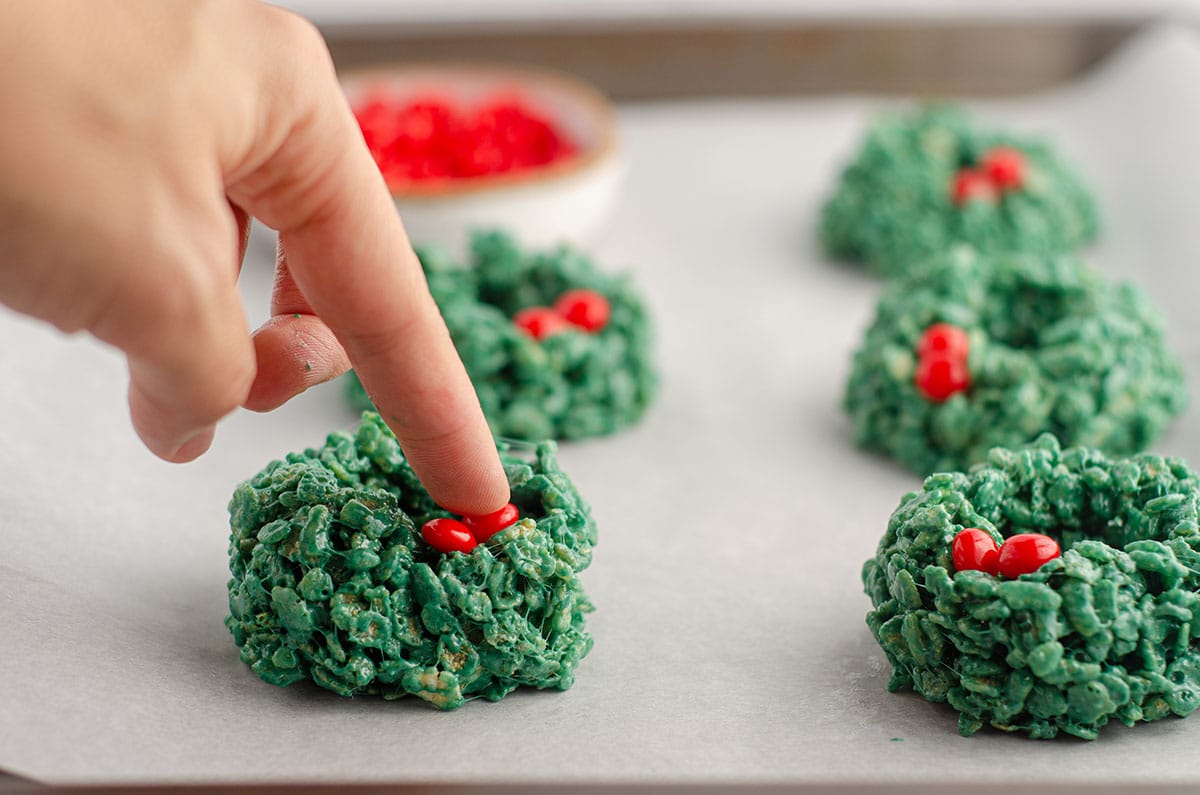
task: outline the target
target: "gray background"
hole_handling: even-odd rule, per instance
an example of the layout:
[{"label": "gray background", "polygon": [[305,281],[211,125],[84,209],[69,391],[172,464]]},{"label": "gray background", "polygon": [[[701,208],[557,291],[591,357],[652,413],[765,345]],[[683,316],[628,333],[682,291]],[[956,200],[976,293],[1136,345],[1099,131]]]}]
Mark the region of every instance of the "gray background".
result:
[{"label": "gray background", "polygon": [[[880,101],[850,96],[840,99],[661,103],[621,109],[630,167],[622,205],[596,256],[607,268],[633,268],[657,317],[664,390],[642,425],[617,437],[563,446],[561,459],[595,509],[602,540],[584,582],[599,609],[589,622],[597,643],[568,693],[517,692],[499,704],[477,702],[445,715],[417,701],[346,700],[312,687],[272,688],[244,668],[224,627],[227,527],[224,506],[235,484],[286,451],[318,443],[328,430],[354,423],[336,385],[317,389],[269,416],[238,414],[223,424],[212,451],[192,466],[166,466],[141,449],[128,425],[122,358],[85,338],[67,339],[34,322],[0,312],[0,534],[0,768],[48,782],[180,781],[667,782],[1167,782],[1200,784],[1200,719],[1107,729],[1098,742],[1032,742],[991,732],[960,739],[951,709],[884,691],[888,667],[865,627],[859,573],[900,497],[919,482],[891,463],[853,449],[838,404],[851,353],[871,313],[879,282],[821,259],[812,234],[817,208]],[[1057,93],[980,106],[979,111],[1016,129],[1048,132],[1091,176],[1109,220],[1092,260],[1112,276],[1137,278],[1170,317],[1170,340],[1185,358],[1193,394],[1200,394],[1200,319],[1192,309],[1200,244],[1195,198],[1200,186],[1200,44],[1186,32],[1167,29],[1144,34],[1092,75]],[[252,324],[265,317],[270,249],[259,240],[246,265],[242,285]],[[1199,460],[1200,418],[1192,408],[1155,449]]]}]

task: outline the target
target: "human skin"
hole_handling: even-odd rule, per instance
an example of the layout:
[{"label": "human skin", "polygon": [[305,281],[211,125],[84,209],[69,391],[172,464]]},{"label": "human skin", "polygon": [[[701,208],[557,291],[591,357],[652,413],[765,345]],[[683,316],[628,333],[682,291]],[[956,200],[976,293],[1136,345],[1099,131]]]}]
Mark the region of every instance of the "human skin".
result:
[{"label": "human skin", "polygon": [[[0,0],[0,92],[5,109],[0,131],[0,302],[70,333],[85,331],[125,352],[128,361],[130,414],[135,429],[150,451],[169,461],[188,462],[210,448],[217,421],[240,406],[260,412],[276,408],[305,389],[354,367],[429,492],[440,505],[458,513],[490,513],[508,501],[508,487],[491,435],[391,200],[338,85],[326,45],[312,26],[293,14],[250,0]],[[237,286],[250,216],[279,231],[280,246],[269,321],[250,335]]]}]

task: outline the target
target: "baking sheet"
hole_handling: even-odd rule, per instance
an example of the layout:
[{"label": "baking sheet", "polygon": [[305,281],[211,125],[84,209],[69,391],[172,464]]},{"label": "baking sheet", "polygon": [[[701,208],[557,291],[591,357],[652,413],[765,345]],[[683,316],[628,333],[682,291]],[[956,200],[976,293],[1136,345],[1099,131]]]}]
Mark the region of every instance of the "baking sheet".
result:
[{"label": "baking sheet", "polygon": [[[336,384],[315,390],[270,415],[237,414],[221,426],[212,452],[187,467],[163,464],[141,449],[126,418],[123,359],[87,338],[66,339],[34,321],[0,313],[0,534],[0,768],[46,782],[357,780],[437,782],[728,781],[761,782],[1200,782],[1200,717],[1105,730],[1099,742],[1034,742],[990,732],[962,739],[950,708],[886,692],[887,666],[865,626],[859,572],[901,496],[919,482],[887,461],[855,450],[838,404],[849,361],[881,285],[874,278],[823,261],[814,244],[815,211],[879,101],[849,97],[822,101],[696,102],[628,107],[620,112],[631,164],[624,202],[596,257],[609,268],[633,267],[658,320],[663,391],[642,425],[616,437],[562,446],[562,461],[595,508],[602,538],[585,584],[599,609],[589,621],[597,643],[566,693],[517,692],[500,703],[475,702],[445,715],[418,701],[346,700],[307,685],[281,689],[261,683],[240,661],[226,629],[226,502],[235,484],[284,452],[320,442],[327,431],[354,423]],[[1108,216],[1107,232],[1092,259],[1112,276],[1137,278],[1169,316],[1169,339],[1184,357],[1194,395],[1200,395],[1200,316],[1192,307],[1200,279],[1200,160],[1200,43],[1187,31],[1163,27],[1143,34],[1097,72],[1063,91],[979,108],[1017,129],[1048,131],[1090,174]],[[265,317],[270,277],[263,246],[254,246],[242,282],[252,324]],[[1200,415],[1193,407],[1155,449],[1200,461]]]}]

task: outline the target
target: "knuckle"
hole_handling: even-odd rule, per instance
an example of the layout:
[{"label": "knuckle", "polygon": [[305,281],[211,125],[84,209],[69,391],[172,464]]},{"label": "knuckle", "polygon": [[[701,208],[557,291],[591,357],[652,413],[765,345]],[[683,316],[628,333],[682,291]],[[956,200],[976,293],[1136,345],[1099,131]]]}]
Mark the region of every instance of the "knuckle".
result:
[{"label": "knuckle", "polygon": [[311,21],[297,14],[275,6],[264,6],[265,24],[271,33],[291,51],[298,53],[302,56],[323,60],[329,60],[329,52],[325,41],[318,29]]}]

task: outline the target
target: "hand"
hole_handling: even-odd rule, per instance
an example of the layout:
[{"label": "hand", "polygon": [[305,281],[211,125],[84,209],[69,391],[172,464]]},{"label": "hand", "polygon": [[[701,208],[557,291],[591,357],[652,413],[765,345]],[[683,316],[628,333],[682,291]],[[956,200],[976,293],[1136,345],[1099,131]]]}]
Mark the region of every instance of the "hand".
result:
[{"label": "hand", "polygon": [[[6,99],[0,134],[0,302],[71,332],[85,330],[126,352],[130,372],[129,404],[134,427],[150,450],[171,461],[189,461],[209,449],[217,420],[238,407],[271,410],[315,383],[335,377],[353,365],[432,496],[446,508],[463,513],[489,513],[507,502],[508,486],[479,405],[384,186],[338,86],[326,47],[316,30],[295,15],[251,0],[43,0],[0,4],[0,95]],[[281,233],[271,319],[250,338],[236,286],[250,215]]]}]

